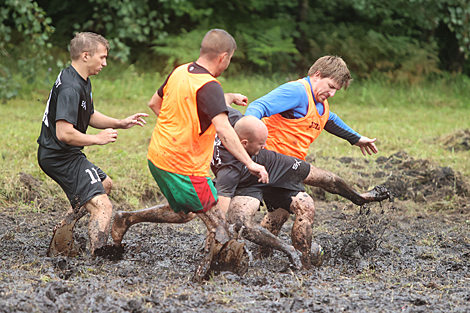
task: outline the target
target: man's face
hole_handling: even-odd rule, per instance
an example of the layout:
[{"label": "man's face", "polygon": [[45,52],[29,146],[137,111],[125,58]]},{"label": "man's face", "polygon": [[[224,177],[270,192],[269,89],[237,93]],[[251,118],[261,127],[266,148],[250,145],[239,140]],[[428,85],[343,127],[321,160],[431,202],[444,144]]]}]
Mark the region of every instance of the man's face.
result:
[{"label": "man's face", "polygon": [[342,86],[336,82],[329,78],[321,78],[321,74],[318,72],[313,76],[311,76],[312,88],[316,101],[322,103],[327,99],[335,95],[336,91],[340,90]]},{"label": "man's face", "polygon": [[100,44],[97,50],[93,56],[90,54],[87,55],[87,66],[89,75],[97,75],[101,70],[101,69],[107,65],[107,50],[105,46]]},{"label": "man's face", "polygon": [[258,154],[261,150],[265,148],[266,144],[266,137],[262,137],[264,138],[258,138],[255,140],[250,141],[246,140],[245,139],[245,144],[243,144],[245,149],[250,156],[254,156]]}]

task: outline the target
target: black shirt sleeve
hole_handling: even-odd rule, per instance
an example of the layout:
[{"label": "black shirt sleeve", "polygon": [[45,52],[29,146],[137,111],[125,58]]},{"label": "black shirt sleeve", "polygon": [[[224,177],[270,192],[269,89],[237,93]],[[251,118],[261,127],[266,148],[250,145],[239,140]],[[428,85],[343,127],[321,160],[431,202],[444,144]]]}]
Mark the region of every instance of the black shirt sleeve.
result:
[{"label": "black shirt sleeve", "polygon": [[349,132],[340,126],[335,123],[334,121],[330,120],[328,120],[324,128],[326,131],[343,139],[346,140],[352,145],[356,144],[360,139],[361,137],[356,134]]},{"label": "black shirt sleeve", "polygon": [[79,107],[80,103],[80,95],[73,87],[69,87],[64,89],[58,94],[57,103],[57,108],[56,117],[55,121],[64,120],[76,126],[77,126],[78,112]]},{"label": "black shirt sleeve", "polygon": [[206,84],[199,89],[197,93],[196,98],[198,109],[198,114],[200,121],[201,125],[201,133],[204,133],[211,124],[211,120],[216,116],[222,113],[228,113],[228,108],[226,104],[223,90],[219,83],[212,81]]}]

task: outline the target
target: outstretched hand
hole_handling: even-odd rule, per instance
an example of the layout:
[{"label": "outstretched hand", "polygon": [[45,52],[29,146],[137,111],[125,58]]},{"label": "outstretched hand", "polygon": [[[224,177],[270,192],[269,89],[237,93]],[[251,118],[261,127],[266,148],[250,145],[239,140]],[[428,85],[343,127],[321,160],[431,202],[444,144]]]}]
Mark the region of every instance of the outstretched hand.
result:
[{"label": "outstretched hand", "polygon": [[372,139],[362,136],[358,142],[354,145],[360,147],[361,151],[365,157],[366,153],[370,155],[378,153],[378,150],[374,143],[377,139],[376,138]]},{"label": "outstretched hand", "polygon": [[136,125],[140,125],[142,128],[146,122],[142,117],[146,117],[149,115],[145,113],[137,113],[135,114],[130,116],[125,119],[121,120],[121,128],[124,129],[128,129]]}]

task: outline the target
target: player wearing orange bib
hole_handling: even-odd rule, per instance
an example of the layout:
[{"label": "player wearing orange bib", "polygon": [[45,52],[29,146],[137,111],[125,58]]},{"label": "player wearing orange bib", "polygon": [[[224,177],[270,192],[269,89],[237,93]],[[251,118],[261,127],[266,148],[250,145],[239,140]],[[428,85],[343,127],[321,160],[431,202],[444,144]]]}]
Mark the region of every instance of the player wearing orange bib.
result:
[{"label": "player wearing orange bib", "polygon": [[315,106],[309,104],[315,103],[313,94],[309,84],[306,80],[300,79],[296,81],[303,85],[306,92],[309,105],[305,116],[294,119],[285,118],[281,114],[277,114],[264,118],[263,121],[266,125],[269,131],[268,138],[266,144],[266,149],[275,151],[283,154],[292,156],[304,160],[307,154],[310,145],[320,134],[328,120],[329,116],[329,106],[326,99],[323,104],[324,110],[321,116]]},{"label": "player wearing orange bib", "polygon": [[200,55],[197,61],[177,67],[153,96],[148,105],[158,117],[148,150],[148,164],[152,174],[169,204],[159,206],[134,212],[116,214],[111,233],[116,245],[119,245],[129,226],[143,221],[162,223],[184,223],[193,219],[196,215],[202,219],[209,231],[215,232],[215,240],[222,245],[230,240],[224,214],[219,209],[217,194],[209,174],[209,169],[216,133],[234,156],[244,164],[252,174],[258,176],[260,182],[268,182],[268,174],[263,166],[255,163],[246,152],[229,122],[227,104],[235,103],[239,105],[246,105],[247,98],[239,94],[225,94],[216,78],[227,68],[236,47],[234,38],[224,30],[214,29],[206,34],[201,43]]},{"label": "player wearing orange bib", "polygon": [[[281,85],[266,95],[252,102],[246,110],[245,115],[252,115],[264,121],[269,131],[266,149],[268,149],[305,160],[310,146],[323,130],[346,140],[351,144],[359,147],[364,155],[378,152],[373,139],[360,135],[343,122],[337,115],[331,112],[327,99],[334,96],[336,92],[342,88],[346,89],[350,85],[351,77],[346,64],[339,56],[324,56],[316,61],[309,70],[307,77]],[[268,213],[260,224],[276,234],[289,215],[287,211],[269,208],[274,211]]]}]

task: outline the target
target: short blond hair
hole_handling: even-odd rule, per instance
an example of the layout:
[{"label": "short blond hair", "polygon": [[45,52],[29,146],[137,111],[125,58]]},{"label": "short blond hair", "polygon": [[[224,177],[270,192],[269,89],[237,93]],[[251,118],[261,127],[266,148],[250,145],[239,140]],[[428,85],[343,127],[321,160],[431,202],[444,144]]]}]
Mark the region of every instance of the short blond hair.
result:
[{"label": "short blond hair", "polygon": [[332,56],[328,55],[318,59],[310,68],[308,72],[308,76],[313,76],[316,72],[320,72],[322,78],[329,78],[339,84],[346,90],[352,80],[351,76],[346,64],[342,58],[338,56]]},{"label": "short blond hair", "polygon": [[227,31],[220,29],[212,29],[205,35],[201,43],[200,55],[205,57],[210,60],[215,58],[219,55],[225,52],[231,54],[238,48],[234,39]]},{"label": "short blond hair", "polygon": [[98,34],[91,32],[78,32],[75,36],[70,43],[70,54],[72,60],[77,60],[83,52],[88,52],[92,57],[96,52],[100,44],[106,47],[107,51],[109,51],[109,42],[102,36]]}]

